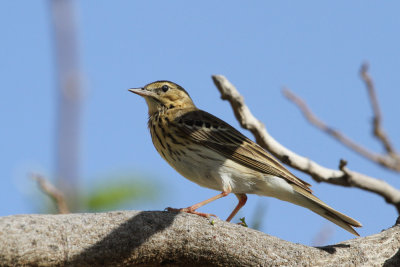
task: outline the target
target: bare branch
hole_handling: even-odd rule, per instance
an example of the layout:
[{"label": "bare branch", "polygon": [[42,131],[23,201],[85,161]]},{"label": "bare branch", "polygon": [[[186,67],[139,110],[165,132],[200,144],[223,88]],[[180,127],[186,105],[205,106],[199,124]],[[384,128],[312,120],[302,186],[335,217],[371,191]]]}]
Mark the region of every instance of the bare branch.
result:
[{"label": "bare branch", "polygon": [[288,89],[284,87],[283,91],[284,95],[298,107],[305,117],[310,123],[318,128],[322,131],[336,139],[351,149],[355,151],[365,157],[373,161],[378,162],[382,161],[380,155],[374,153],[359,145],[346,136],[340,132],[328,126],[322,121],[318,118],[312,112],[307,105],[303,100]]},{"label": "bare branch", "polygon": [[390,155],[394,155],[396,153],[388,137],[382,127],[382,117],[373,81],[371,77],[368,72],[369,68],[369,63],[365,63],[361,65],[360,74],[362,79],[365,83],[368,93],[372,108],[374,114],[373,119],[373,133],[376,138],[381,141],[386,151]]},{"label": "bare branch", "polygon": [[213,75],[212,77],[215,84],[221,94],[222,99],[229,101],[237,119],[243,128],[250,130],[259,144],[283,162],[296,169],[308,174],[318,182],[323,182],[350,187],[355,187],[372,192],[381,196],[389,203],[395,206],[400,214],[400,191],[381,180],[353,171],[349,170],[343,165],[341,170],[337,170],[326,168],[307,158],[299,155],[288,149],[276,141],[267,131],[264,125],[257,119],[253,115],[245,104],[243,98],[232,84],[222,75]]},{"label": "bare branch", "polygon": [[339,131],[334,129],[321,120],[314,114],[303,100],[288,89],[284,87],[283,91],[284,95],[298,107],[303,114],[306,119],[313,125],[319,129],[332,137],[352,150],[363,156],[368,159],[380,165],[392,170],[396,171],[400,171],[400,162],[388,155],[381,155],[373,152],[365,148],[349,138]]},{"label": "bare branch", "polygon": [[20,215],[0,217],[0,258],[1,266],[284,266],[342,266],[346,265],[367,266],[399,266],[400,258],[400,227],[396,226],[371,236],[349,240],[333,245],[321,247],[310,247],[285,241],[258,231],[216,219],[212,225],[206,218],[190,214],[155,211],[116,211],[118,212],[57,215]]},{"label": "bare branch", "polygon": [[[306,119],[313,125],[322,131],[331,136],[338,141],[359,154],[364,157],[384,167],[397,172],[400,172],[400,156],[394,153],[389,154],[385,155],[378,154],[371,151],[358,144],[340,132],[334,129],[318,118],[312,112],[305,102],[303,100],[288,89],[284,87],[283,91],[284,95],[298,107],[303,114]],[[373,120],[376,121],[381,121],[379,120]]]},{"label": "bare branch", "polygon": [[36,180],[42,192],[49,196],[54,202],[60,214],[65,214],[70,213],[68,206],[65,200],[64,194],[42,176],[38,174],[34,174],[33,176],[32,174],[32,179]]}]

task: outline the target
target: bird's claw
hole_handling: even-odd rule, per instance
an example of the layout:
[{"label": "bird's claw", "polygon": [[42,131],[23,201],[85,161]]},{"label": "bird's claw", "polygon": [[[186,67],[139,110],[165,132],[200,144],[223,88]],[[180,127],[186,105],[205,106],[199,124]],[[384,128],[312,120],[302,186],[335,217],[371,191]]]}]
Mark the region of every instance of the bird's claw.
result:
[{"label": "bird's claw", "polygon": [[196,210],[191,209],[191,207],[185,208],[180,208],[180,209],[168,207],[164,209],[165,211],[174,212],[184,212],[197,215],[200,216],[208,218],[211,217],[218,217],[214,214],[205,213],[194,211]]}]

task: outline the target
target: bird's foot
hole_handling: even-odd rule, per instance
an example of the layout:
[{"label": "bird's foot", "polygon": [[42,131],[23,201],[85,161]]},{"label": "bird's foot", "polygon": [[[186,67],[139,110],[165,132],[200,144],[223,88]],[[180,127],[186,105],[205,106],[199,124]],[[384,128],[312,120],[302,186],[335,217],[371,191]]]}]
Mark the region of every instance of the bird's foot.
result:
[{"label": "bird's foot", "polygon": [[182,208],[178,209],[169,207],[165,209],[166,211],[175,212],[184,212],[192,214],[195,214],[204,217],[208,218],[211,217],[217,217],[216,215],[212,214],[205,213],[199,212],[198,212],[194,209],[190,207],[186,208]]}]

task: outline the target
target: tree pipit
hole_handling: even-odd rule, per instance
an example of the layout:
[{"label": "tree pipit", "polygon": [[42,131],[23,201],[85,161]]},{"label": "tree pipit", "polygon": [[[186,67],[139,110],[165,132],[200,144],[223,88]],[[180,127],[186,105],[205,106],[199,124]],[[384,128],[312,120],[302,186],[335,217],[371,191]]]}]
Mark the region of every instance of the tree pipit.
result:
[{"label": "tree pipit", "polygon": [[254,194],[273,197],[307,208],[334,223],[353,234],[359,235],[352,227],[362,227],[361,223],[335,210],[313,195],[309,184],[295,176],[259,145],[249,139],[227,123],[216,117],[196,107],[186,90],[180,86],[170,81],[156,81],[141,88],[129,89],[134,93],[144,97],[147,103],[149,116],[148,125],[154,146],[160,155],[180,174],[191,181],[201,186],[221,191],[221,193],[211,198],[186,208],[180,209],[167,208],[171,211],[181,211],[207,217],[212,215],[195,211],[199,208],[213,201],[233,193],[237,196],[239,202],[226,221],[230,221],[245,204],[247,199],[246,194]]}]

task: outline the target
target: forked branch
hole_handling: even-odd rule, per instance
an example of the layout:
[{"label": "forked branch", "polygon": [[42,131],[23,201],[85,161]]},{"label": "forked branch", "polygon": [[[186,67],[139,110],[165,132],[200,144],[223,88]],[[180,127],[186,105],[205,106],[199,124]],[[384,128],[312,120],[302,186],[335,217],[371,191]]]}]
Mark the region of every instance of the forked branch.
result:
[{"label": "forked branch", "polygon": [[365,83],[371,103],[374,115],[373,118],[373,134],[382,144],[386,152],[385,154],[378,154],[358,144],[339,131],[334,129],[318,118],[301,98],[286,88],[283,89],[283,94],[298,107],[305,117],[311,124],[332,137],[341,143],[362,156],[390,170],[400,172],[400,155],[396,153],[394,148],[391,144],[388,137],[382,127],[382,117],[375,91],[375,88],[372,80],[368,72],[368,64],[362,64],[360,72],[361,76]]},{"label": "forked branch", "polygon": [[386,151],[390,155],[395,156],[396,152],[384,130],[382,126],[382,117],[381,112],[376,94],[376,92],[373,81],[371,77],[368,72],[369,68],[369,63],[363,63],[360,69],[360,75],[366,86],[371,104],[374,116],[373,117],[373,133],[376,138],[381,141]]},{"label": "forked branch", "polygon": [[301,98],[286,88],[283,89],[284,95],[298,107],[305,117],[311,124],[332,137],[352,150],[373,162],[393,171],[400,172],[400,155],[396,153],[388,137],[382,127],[382,117],[374,86],[372,79],[368,73],[368,64],[364,63],[361,67],[360,74],[366,86],[373,111],[373,134],[382,144],[386,152],[385,154],[375,153],[357,143],[349,138],[339,131],[334,129],[318,118]]},{"label": "forked branch", "polygon": [[[391,156],[387,155],[382,155],[375,153],[360,145],[339,131],[334,129],[318,118],[311,110],[303,100],[288,89],[284,87],[283,91],[284,95],[297,106],[307,120],[311,124],[338,141],[352,150],[356,152],[364,157],[389,169],[397,171],[400,171],[400,164],[395,161]],[[374,119],[374,121],[380,121],[375,119]]]}]

